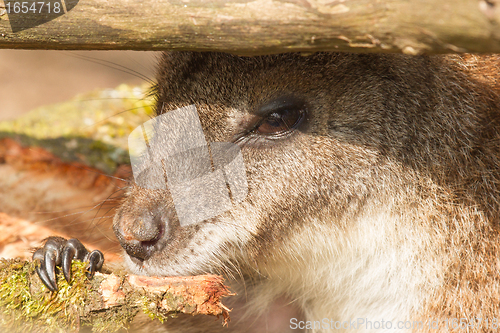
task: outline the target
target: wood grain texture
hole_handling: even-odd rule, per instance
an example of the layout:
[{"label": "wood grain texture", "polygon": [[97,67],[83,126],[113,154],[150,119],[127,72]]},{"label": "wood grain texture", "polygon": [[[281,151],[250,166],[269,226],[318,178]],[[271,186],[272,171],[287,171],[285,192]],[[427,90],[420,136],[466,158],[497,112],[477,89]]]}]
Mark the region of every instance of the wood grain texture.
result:
[{"label": "wood grain texture", "polygon": [[119,0],[102,1],[92,0],[80,0],[76,6],[66,14],[42,25],[15,33],[11,29],[6,11],[0,9],[0,48],[49,49],[97,49],[226,51],[237,54],[248,55],[276,53],[290,51],[313,52],[324,50],[363,52],[400,52],[409,54],[463,52],[500,52],[500,3],[495,0],[421,0],[417,1],[399,0],[382,1],[378,0],[225,0],[206,1],[200,0],[143,1]]}]

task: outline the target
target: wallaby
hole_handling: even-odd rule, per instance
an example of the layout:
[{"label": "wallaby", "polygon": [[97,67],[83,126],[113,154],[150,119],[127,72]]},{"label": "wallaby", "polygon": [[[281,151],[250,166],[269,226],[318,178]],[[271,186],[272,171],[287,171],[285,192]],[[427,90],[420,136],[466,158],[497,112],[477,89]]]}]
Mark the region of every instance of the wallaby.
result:
[{"label": "wallaby", "polygon": [[[175,276],[211,273],[224,274],[235,292],[232,319],[227,328],[209,318],[181,316],[153,329],[146,321],[138,330],[165,332],[282,332],[290,331],[327,332],[411,331],[431,332],[461,329],[477,332],[496,331],[500,326],[500,56],[453,55],[417,56],[387,54],[317,53],[307,56],[297,53],[251,57],[241,57],[223,53],[165,52],[159,64],[156,91],[158,115],[194,104],[207,142],[231,142],[240,148],[246,169],[248,195],[226,212],[197,223],[180,226],[169,189],[147,189],[132,182],[114,219],[114,231],[124,250],[125,261],[131,273],[155,276]],[[54,288],[54,266],[76,259],[91,260],[91,271],[101,268],[101,253],[88,253],[78,241],[53,238],[33,256],[43,261],[38,273],[49,287]]]}]

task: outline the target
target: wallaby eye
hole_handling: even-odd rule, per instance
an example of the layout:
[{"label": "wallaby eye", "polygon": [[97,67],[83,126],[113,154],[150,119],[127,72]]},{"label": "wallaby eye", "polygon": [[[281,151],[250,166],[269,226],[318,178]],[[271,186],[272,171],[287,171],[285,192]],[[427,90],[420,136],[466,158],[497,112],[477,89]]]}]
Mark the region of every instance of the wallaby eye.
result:
[{"label": "wallaby eye", "polygon": [[291,131],[296,128],[300,124],[304,117],[305,113],[305,107],[301,104],[294,104],[292,105],[283,105],[267,115],[257,126],[255,130],[257,134],[277,136],[285,134]]}]

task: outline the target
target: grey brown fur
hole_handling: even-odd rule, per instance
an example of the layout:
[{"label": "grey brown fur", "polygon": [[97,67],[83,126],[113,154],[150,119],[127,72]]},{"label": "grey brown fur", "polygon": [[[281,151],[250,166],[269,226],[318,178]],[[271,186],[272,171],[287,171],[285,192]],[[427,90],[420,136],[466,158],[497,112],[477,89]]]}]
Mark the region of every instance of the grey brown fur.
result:
[{"label": "grey brown fur", "polygon": [[[444,320],[455,318],[497,318],[500,309],[498,229],[500,204],[500,56],[420,56],[321,53],[306,57],[296,54],[248,58],[212,53],[167,53],[162,57],[158,78],[158,114],[186,105],[196,104],[207,141],[233,141],[255,125],[254,112],[274,98],[292,96],[305,102],[308,118],[288,136],[276,139],[250,134],[248,140],[239,141],[247,168],[249,197],[229,212],[198,225],[181,228],[176,225],[168,192],[148,191],[133,185],[115,219],[115,229],[123,241],[123,235],[138,239],[146,232],[157,235],[157,223],[166,223],[167,231],[142,266],[128,260],[132,272],[156,275],[182,275],[208,272],[228,274],[246,307],[235,316],[227,332],[260,331],[264,321],[272,322],[272,313],[266,317],[267,311],[283,310],[272,302],[284,299],[291,302],[289,316],[274,320],[278,331],[288,331],[290,317],[313,321],[325,318],[341,321],[363,318],[374,321],[441,320],[440,328],[444,329]],[[166,324],[173,331],[208,332],[207,323],[203,319],[182,318]],[[147,212],[153,212],[151,220],[140,218]],[[484,324],[472,331],[488,331]],[[212,331],[224,331],[217,325],[213,325]],[[235,312],[242,306],[237,301]]]},{"label": "grey brown fur", "polygon": [[[313,321],[325,318],[342,321],[364,318],[374,321],[441,320],[440,328],[444,329],[444,320],[455,318],[497,318],[500,310],[500,292],[498,234],[500,203],[500,57],[460,55],[417,57],[400,55],[319,53],[308,57],[292,54],[245,58],[222,53],[165,53],[160,63],[158,78],[158,114],[183,106],[196,104],[207,140],[233,142],[255,124],[254,112],[270,101],[283,96],[291,96],[305,102],[308,119],[289,135],[278,139],[249,134],[248,140],[239,141],[247,168],[249,197],[228,213],[197,225],[183,228],[177,227],[167,191],[148,191],[133,185],[115,219],[115,229],[122,242],[124,235],[138,240],[146,232],[156,236],[159,223],[166,223],[167,231],[142,266],[128,259],[131,270],[136,273],[159,275],[182,275],[209,272],[227,274],[246,307],[240,312],[241,303],[234,304],[236,314],[228,330],[212,325],[211,331],[264,331],[262,322],[272,322],[272,311],[287,309],[272,304],[277,300],[289,302],[289,313],[273,320],[279,332],[289,330],[291,316]],[[181,318],[166,324],[172,331],[207,332],[209,324],[202,319]],[[489,331],[484,325],[471,331]],[[150,211],[152,218],[140,218]]]},{"label": "grey brown fur", "polygon": [[[500,184],[500,57],[464,55],[418,56],[371,54],[319,53],[306,57],[299,54],[289,54],[247,58],[215,53],[173,52],[164,54],[158,67],[157,114],[192,104],[196,104],[207,141],[238,142],[246,164],[249,189],[249,197],[230,211],[201,223],[181,228],[178,224],[168,190],[146,190],[132,184],[113,223],[119,240],[130,255],[124,255],[132,273],[151,275],[190,275],[208,272],[225,274],[238,296],[234,299],[232,321],[227,329],[206,318],[183,317],[171,320],[158,330],[173,332],[284,332],[290,331],[290,317],[306,321],[349,321],[358,318],[386,322],[440,320],[439,328],[445,332],[444,319],[463,318],[483,318],[483,323],[469,328],[473,332],[487,332],[484,319],[500,319],[500,253],[499,246]],[[251,131],[260,120],[258,110],[279,97],[298,101],[307,111],[305,119],[297,128],[276,139]],[[436,332],[426,324],[419,331]]]}]

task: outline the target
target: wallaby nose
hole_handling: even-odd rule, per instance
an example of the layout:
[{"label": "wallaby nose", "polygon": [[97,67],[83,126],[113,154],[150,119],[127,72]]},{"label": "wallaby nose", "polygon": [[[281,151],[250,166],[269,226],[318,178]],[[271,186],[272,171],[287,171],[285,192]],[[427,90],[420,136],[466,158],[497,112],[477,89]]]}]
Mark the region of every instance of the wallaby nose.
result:
[{"label": "wallaby nose", "polygon": [[148,211],[137,216],[124,214],[120,214],[114,224],[114,231],[121,245],[129,255],[142,261],[148,259],[152,254],[155,249],[155,246],[165,233],[168,223],[163,219],[161,215],[157,215]]}]

